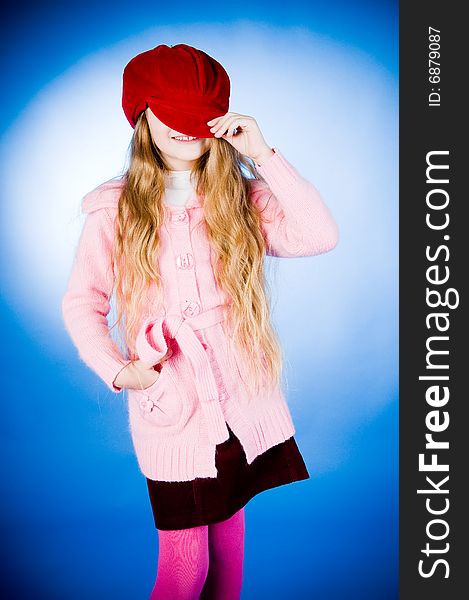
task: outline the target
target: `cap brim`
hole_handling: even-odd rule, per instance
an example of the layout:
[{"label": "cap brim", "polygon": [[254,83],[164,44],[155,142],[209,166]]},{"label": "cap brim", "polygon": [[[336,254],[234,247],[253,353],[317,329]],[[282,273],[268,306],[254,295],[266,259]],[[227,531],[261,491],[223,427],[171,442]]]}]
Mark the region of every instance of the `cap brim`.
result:
[{"label": "cap brim", "polygon": [[155,116],[168,127],[184,135],[192,136],[202,138],[214,138],[214,134],[210,131],[210,127],[206,122],[218,116],[222,116],[226,113],[218,114],[214,114],[208,111],[198,110],[197,113],[191,113],[179,110],[169,110],[158,103],[148,100],[147,102],[149,107]]}]

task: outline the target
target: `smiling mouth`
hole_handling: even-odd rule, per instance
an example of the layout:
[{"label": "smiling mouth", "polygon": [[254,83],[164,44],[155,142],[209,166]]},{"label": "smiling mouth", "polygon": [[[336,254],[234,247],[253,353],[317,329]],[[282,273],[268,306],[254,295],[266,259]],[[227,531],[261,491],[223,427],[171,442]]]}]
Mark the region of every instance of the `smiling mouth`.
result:
[{"label": "smiling mouth", "polygon": [[192,136],[173,136],[172,139],[180,143],[192,143],[197,142],[200,138]]}]

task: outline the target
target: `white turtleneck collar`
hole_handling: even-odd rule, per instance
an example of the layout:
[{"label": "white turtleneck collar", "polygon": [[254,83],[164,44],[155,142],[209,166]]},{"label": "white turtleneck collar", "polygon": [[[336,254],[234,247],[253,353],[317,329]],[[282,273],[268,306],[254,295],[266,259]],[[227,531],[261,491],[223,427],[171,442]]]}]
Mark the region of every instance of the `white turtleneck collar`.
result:
[{"label": "white turtleneck collar", "polygon": [[166,174],[165,175],[165,196],[164,200],[166,204],[184,206],[194,190],[191,180],[191,169],[178,171],[172,171]]}]

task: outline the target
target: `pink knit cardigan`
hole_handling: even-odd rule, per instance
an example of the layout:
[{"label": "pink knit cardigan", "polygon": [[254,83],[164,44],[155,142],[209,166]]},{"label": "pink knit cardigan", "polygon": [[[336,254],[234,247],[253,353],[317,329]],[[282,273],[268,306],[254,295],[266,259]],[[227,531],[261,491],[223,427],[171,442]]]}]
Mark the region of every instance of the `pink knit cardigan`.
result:
[{"label": "pink knit cardigan", "polygon": [[[193,193],[186,206],[167,205],[167,217],[161,229],[161,252],[158,260],[163,283],[164,313],[157,312],[150,293],[146,313],[140,326],[136,344],[138,357],[149,365],[156,365],[169,352],[157,380],[146,390],[128,389],[128,411],[131,436],[140,471],[148,478],[163,481],[185,481],[200,477],[216,477],[215,454],[216,445],[228,439],[227,423],[241,442],[249,463],[266,450],[290,438],[296,432],[281,385],[254,398],[246,384],[245,367],[238,353],[232,349],[222,325],[227,297],[217,285],[213,274],[214,254],[203,227],[203,199]],[[86,216],[69,281],[62,303],[64,323],[82,360],[116,393],[122,391],[113,383],[118,374],[129,362],[111,336],[107,318],[114,279],[112,246],[117,205],[122,185],[122,180],[109,180],[86,194],[82,202],[82,209]],[[275,146],[274,154],[257,168],[266,182],[251,180],[251,199],[262,211],[262,228],[269,256],[291,258],[317,255],[333,249],[338,241],[338,226],[314,185],[300,175]]]}]

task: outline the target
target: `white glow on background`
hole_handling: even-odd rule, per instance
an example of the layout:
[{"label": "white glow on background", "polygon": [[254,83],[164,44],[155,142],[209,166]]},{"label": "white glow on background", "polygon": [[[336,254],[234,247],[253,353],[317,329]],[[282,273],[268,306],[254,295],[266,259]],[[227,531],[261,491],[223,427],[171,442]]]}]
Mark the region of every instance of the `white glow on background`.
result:
[{"label": "white glow on background", "polygon": [[[5,135],[0,149],[3,191],[2,240],[10,261],[10,271],[5,273],[7,297],[15,309],[25,313],[44,345],[55,345],[54,334],[63,335],[60,307],[82,222],[79,212],[81,199],[85,193],[123,170],[132,131],[121,109],[121,80],[123,67],[133,55],[161,43],[174,44],[183,41],[207,51],[226,67],[232,82],[231,111],[255,116],[269,145],[278,147],[292,164],[318,187],[338,222],[341,233],[339,245],[333,252],[313,258],[276,261],[276,319],[289,352],[332,369],[331,356],[339,357],[343,346],[350,349],[354,336],[368,335],[382,351],[382,360],[388,360],[395,349],[395,314],[397,290],[397,85],[394,77],[365,53],[300,28],[276,28],[257,23],[242,22],[229,25],[197,25],[156,28],[88,56],[44,87],[31,101]],[[381,360],[357,344],[355,361]],[[379,404],[390,400],[380,393],[366,401]],[[308,357],[301,356],[301,347],[308,348]],[[387,366],[374,364],[381,374]],[[320,342],[312,344],[311,331]],[[298,387],[295,376],[291,389]],[[294,312],[288,309],[293,300]]]}]

